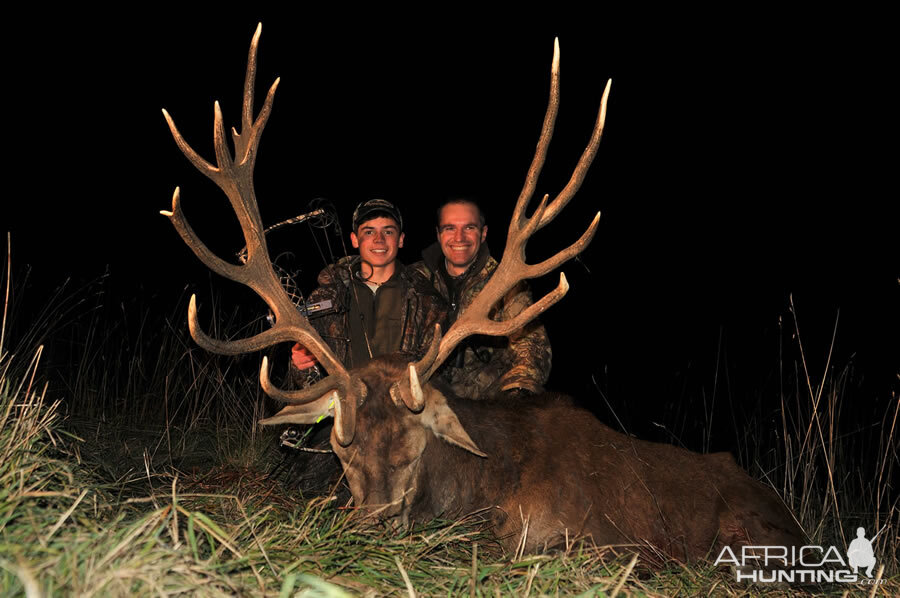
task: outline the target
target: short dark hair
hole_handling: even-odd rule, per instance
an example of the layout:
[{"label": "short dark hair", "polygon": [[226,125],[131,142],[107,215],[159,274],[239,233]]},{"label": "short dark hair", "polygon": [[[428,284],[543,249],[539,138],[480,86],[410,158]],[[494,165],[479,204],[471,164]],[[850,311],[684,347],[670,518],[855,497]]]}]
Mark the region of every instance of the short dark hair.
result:
[{"label": "short dark hair", "polygon": [[468,204],[473,206],[477,209],[479,216],[479,224],[482,229],[486,224],[486,216],[477,199],[470,196],[454,196],[446,199],[438,206],[436,213],[436,226],[440,228],[441,215],[443,210],[447,205],[458,204]]}]

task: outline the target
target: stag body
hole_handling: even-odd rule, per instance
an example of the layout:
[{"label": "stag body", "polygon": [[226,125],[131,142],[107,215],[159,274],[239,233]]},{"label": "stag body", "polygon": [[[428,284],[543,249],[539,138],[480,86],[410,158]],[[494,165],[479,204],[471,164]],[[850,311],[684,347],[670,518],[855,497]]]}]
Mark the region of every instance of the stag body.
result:
[{"label": "stag body", "polygon": [[804,535],[773,490],[750,478],[727,453],[702,455],[669,445],[643,441],[615,432],[561,394],[549,393],[531,398],[478,401],[456,398],[434,383],[424,386],[425,408],[418,414],[390,399],[389,387],[403,376],[407,364],[398,356],[383,357],[357,373],[369,389],[367,400],[357,410],[357,435],[347,448],[335,440],[331,443],[343,464],[355,501],[375,516],[407,523],[443,516],[453,517],[479,511],[487,512],[505,546],[511,550],[518,546],[527,521],[524,549],[528,552],[563,544],[566,538],[589,537],[596,543],[645,546],[678,560],[691,560],[717,553],[722,546],[757,545],[800,546]]}]

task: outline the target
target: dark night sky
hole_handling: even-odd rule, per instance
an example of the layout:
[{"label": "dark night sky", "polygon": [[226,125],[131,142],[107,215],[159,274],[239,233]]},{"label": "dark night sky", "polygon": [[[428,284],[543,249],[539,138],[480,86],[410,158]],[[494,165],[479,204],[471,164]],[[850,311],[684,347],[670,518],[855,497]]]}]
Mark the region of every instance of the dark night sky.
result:
[{"label": "dark night sky", "polygon": [[[6,127],[17,153],[6,179],[25,177],[20,192],[4,201],[4,228],[12,231],[14,260],[35,264],[34,279],[52,284],[69,274],[86,279],[108,268],[124,292],[154,294],[171,304],[186,284],[208,292],[207,275],[161,215],[178,184],[192,225],[220,251],[234,251],[242,244],[221,193],[190,166],[173,144],[159,109],[166,107],[195,149],[212,159],[212,101],[220,100],[228,126],[236,122],[248,45],[257,21],[263,21],[256,105],[276,75],[282,78],[258,159],[256,189],[267,225],[300,212],[311,198],[324,195],[338,206],[345,224],[354,203],[369,197],[387,197],[402,206],[408,222],[406,262],[432,239],[432,208],[447,193],[475,193],[487,204],[493,252],[499,254],[508,218],[533,152],[546,102],[553,37],[559,34],[562,53],[562,105],[539,193],[559,191],[586,142],[606,79],[613,78],[606,133],[593,169],[567,212],[532,241],[535,258],[574,239],[597,209],[604,212],[598,236],[579,264],[565,265],[573,290],[545,319],[556,351],[555,385],[578,392],[591,386],[590,378],[647,385],[612,397],[626,403],[629,393],[658,392],[687,367],[711,385],[720,332],[734,361],[762,375],[776,366],[777,323],[793,295],[813,365],[824,357],[838,310],[838,358],[853,358],[887,389],[900,363],[896,186],[891,178],[896,68],[883,14],[681,14],[675,15],[530,17],[525,26],[474,15],[413,16],[419,24],[403,26],[398,14],[357,14],[351,26],[340,13],[295,16],[246,9],[231,17],[148,14],[57,15],[54,20],[23,18],[8,50]],[[323,265],[317,254],[309,254],[306,267],[311,273]]]}]

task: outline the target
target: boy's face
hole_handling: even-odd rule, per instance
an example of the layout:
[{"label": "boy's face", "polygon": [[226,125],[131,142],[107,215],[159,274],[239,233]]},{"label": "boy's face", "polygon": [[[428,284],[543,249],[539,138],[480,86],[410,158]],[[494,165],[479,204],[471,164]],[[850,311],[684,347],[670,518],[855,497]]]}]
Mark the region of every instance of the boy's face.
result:
[{"label": "boy's face", "polygon": [[353,248],[358,248],[362,260],[374,267],[381,267],[388,266],[396,260],[399,248],[403,247],[404,235],[393,218],[381,217],[376,218],[363,222],[356,231],[349,234]]}]

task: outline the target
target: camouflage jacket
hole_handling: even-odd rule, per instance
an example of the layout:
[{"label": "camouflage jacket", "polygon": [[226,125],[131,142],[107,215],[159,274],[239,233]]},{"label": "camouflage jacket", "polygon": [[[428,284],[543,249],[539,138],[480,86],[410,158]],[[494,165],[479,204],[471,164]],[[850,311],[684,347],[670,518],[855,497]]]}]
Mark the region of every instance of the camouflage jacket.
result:
[{"label": "camouflage jacket", "polygon": [[[546,330],[538,320],[534,321],[509,337],[475,336],[465,340],[445,362],[439,371],[441,377],[458,396],[475,399],[492,397],[503,391],[521,389],[534,393],[542,391],[550,373],[552,353]],[[465,310],[492,275],[498,264],[490,255],[486,245],[482,245],[479,255],[468,271],[457,279],[456,297],[452,297],[440,246],[436,242],[422,253],[423,260],[407,267],[417,271],[432,284],[448,304],[448,325],[455,321],[457,314]],[[533,303],[528,284],[521,282],[508,292],[495,306],[491,316],[496,321],[510,320]]]},{"label": "camouflage jacket", "polygon": [[[319,286],[307,297],[310,303],[331,300],[334,307],[322,315],[311,317],[310,322],[341,363],[348,367],[361,366],[360,354],[368,358],[367,348],[371,347],[372,357],[399,352],[409,355],[410,359],[421,359],[431,342],[435,323],[444,324],[447,313],[446,304],[431,285],[415,271],[399,263],[395,275],[374,294],[365,284],[350,274],[359,270],[359,256],[344,258],[322,270],[318,277]],[[289,368],[292,387],[304,386],[304,375],[291,363]],[[373,335],[376,330],[382,338],[387,337],[387,342],[378,342]],[[361,321],[368,323],[367,332],[363,334]],[[351,319],[351,313],[355,313],[358,317]]]}]

